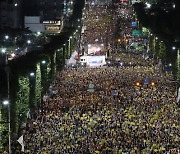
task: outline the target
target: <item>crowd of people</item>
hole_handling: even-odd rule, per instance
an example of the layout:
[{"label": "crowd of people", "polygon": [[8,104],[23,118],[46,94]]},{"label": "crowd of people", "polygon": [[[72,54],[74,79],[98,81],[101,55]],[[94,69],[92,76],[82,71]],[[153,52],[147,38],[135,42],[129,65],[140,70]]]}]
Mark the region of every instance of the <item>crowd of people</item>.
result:
[{"label": "crowd of people", "polygon": [[[159,76],[159,69],[155,70],[152,67],[140,66],[134,67],[120,67],[116,68],[112,67],[98,68],[82,68],[63,70],[58,76],[51,86],[59,87],[59,92],[52,98],[45,102],[41,114],[37,116],[36,120],[33,122],[33,126],[28,128],[28,130],[25,135],[26,147],[26,153],[30,153],[39,151],[48,153],[48,151],[55,153],[86,153],[115,152],[119,153],[124,152],[144,153],[159,152],[164,152],[172,148],[177,148],[179,145],[179,129],[178,122],[179,116],[176,102],[176,98],[174,95],[174,87],[171,83],[167,83],[166,80]],[[88,91],[90,83],[94,85],[94,91]],[[144,78],[149,78],[149,83],[144,83]],[[113,94],[113,90],[117,90],[117,94]],[[155,84],[151,85],[152,80]],[[135,84],[139,81],[139,85]]]},{"label": "crowd of people", "polygon": [[82,38],[81,43],[82,41],[82,45],[85,49],[89,44],[99,44],[99,45],[103,44],[106,49],[108,46],[108,45],[112,44],[113,40],[114,40],[113,36],[115,32],[116,27],[116,21],[112,12],[113,11],[109,4],[107,5],[95,5],[91,3],[90,2],[88,9],[87,8],[84,12],[84,17],[83,24],[85,28],[85,30],[83,34],[82,33]]},{"label": "crowd of people", "polygon": [[[168,82],[167,77],[163,76],[162,72],[160,67],[154,63],[153,59],[145,60],[142,55],[137,55],[130,53],[117,53],[113,56],[115,61],[121,60],[128,63],[133,62],[134,66],[124,66],[110,67],[106,66],[98,68],[89,68],[85,67],[73,68],[65,68],[57,74],[56,79],[51,83],[51,88],[58,89],[52,97],[44,101],[43,106],[38,114],[28,122],[24,135],[25,145],[25,153],[60,154],[66,153],[71,154],[90,153],[94,154],[105,153],[113,153],[117,154],[126,153],[142,153],[146,154],[155,153],[167,153],[173,149],[179,149],[179,135],[180,131],[179,120],[179,109],[176,101],[175,86],[172,82]],[[96,16],[96,11],[91,11],[95,14],[92,18]],[[168,80],[174,77],[168,76]],[[95,25],[89,22],[86,24]],[[126,5],[123,7],[130,7]],[[92,33],[92,39],[94,34]]]}]

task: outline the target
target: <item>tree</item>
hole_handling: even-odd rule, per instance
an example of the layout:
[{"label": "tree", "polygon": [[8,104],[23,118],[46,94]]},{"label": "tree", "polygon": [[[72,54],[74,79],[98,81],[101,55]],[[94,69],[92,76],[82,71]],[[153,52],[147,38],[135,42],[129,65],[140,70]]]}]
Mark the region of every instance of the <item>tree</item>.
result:
[{"label": "tree", "polygon": [[158,57],[162,59],[165,59],[166,55],[166,51],[167,49],[165,44],[162,40],[160,43],[159,41],[159,46]]}]

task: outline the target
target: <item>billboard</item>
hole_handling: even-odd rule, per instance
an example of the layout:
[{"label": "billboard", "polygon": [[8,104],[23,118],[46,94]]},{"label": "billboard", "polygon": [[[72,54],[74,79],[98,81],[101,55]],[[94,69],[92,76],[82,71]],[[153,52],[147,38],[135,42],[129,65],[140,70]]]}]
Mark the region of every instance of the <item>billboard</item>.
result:
[{"label": "billboard", "polygon": [[86,55],[88,56],[81,56],[80,59],[81,64],[84,65],[85,63],[86,66],[93,67],[98,67],[102,66],[106,64],[105,57],[105,55],[99,56],[90,56]]},{"label": "billboard", "polygon": [[88,44],[88,54],[93,54],[100,53],[104,51],[105,51],[105,49],[104,44]]},{"label": "billboard", "polygon": [[137,27],[137,22],[134,21],[131,23],[132,27]]},{"label": "billboard", "polygon": [[132,33],[133,36],[142,36],[142,31],[140,30],[133,30]]}]

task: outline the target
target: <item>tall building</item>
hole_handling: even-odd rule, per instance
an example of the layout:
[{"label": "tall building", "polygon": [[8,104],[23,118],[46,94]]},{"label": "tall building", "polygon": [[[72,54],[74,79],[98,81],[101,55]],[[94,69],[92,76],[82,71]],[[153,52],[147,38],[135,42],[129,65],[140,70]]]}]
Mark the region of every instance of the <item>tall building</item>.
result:
[{"label": "tall building", "polygon": [[23,0],[1,0],[0,3],[0,29],[11,28],[22,28],[22,20],[21,5],[21,1]]}]

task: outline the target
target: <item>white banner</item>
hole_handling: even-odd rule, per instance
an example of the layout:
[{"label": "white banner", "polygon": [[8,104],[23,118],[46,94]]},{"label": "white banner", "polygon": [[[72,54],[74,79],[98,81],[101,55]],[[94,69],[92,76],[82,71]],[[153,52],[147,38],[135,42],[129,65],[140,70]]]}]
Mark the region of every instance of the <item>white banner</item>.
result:
[{"label": "white banner", "polygon": [[24,147],[23,134],[21,137],[20,136],[18,140],[17,140],[21,145],[22,146],[21,151],[24,152]]},{"label": "white banner", "polygon": [[179,102],[180,100],[180,88],[179,86],[177,98],[177,102]]}]

